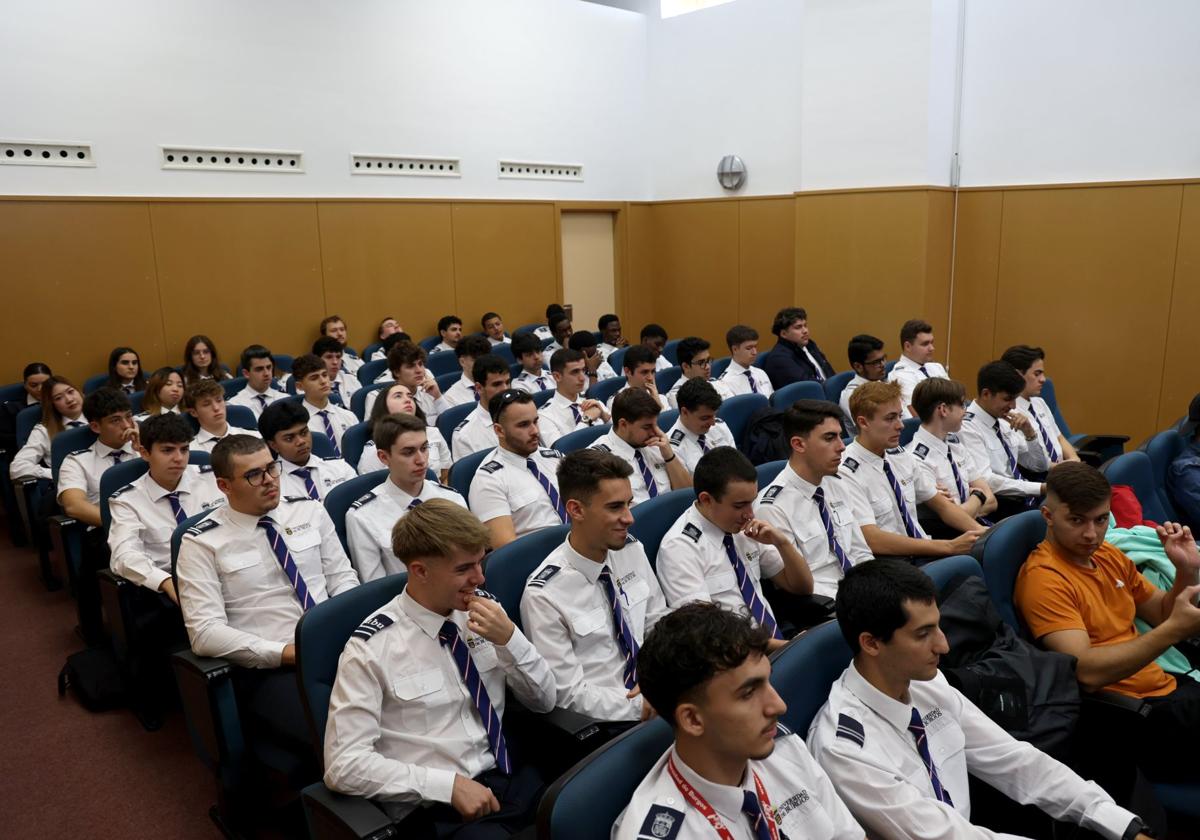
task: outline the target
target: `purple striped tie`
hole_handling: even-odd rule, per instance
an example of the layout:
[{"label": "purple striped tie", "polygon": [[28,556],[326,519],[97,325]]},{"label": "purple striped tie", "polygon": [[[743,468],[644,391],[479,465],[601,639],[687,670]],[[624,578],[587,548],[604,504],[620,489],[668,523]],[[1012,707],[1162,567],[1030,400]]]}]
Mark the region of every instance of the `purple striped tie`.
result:
[{"label": "purple striped tie", "polygon": [[306,584],[291,554],[276,528],[273,520],[269,517],[263,517],[258,520],[258,526],[265,530],[270,545],[281,567],[292,586],[303,610],[307,612],[315,603],[309,592]]},{"label": "purple striped tie", "polygon": [[444,621],[438,636],[441,645],[449,650],[480,717],[481,722],[485,729],[490,749],[496,760],[498,768],[505,774],[511,774],[512,769],[502,728],[500,716],[494,710],[487,691],[465,643],[461,639],[458,627],[450,621]]},{"label": "purple striped tie", "polygon": [[914,707],[911,714],[910,722],[907,728],[913,736],[917,750],[924,764],[930,779],[935,796],[942,803],[954,807],[950,794],[942,785],[928,748],[926,733],[919,711]]},{"label": "purple striped tie", "polygon": [[625,619],[618,595],[609,567],[605,564],[599,576],[609,602],[614,622],[615,637],[624,660],[623,671],[623,680],[626,688],[632,690],[637,683],[636,661],[639,647]]}]

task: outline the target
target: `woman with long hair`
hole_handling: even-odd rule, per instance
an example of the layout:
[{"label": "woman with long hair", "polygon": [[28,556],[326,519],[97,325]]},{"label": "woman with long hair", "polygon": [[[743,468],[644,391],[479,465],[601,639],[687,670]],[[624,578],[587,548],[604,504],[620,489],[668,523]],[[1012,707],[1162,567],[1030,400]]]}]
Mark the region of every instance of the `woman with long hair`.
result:
[{"label": "woman with long hair", "polygon": [[110,354],[108,362],[108,378],[104,386],[115,388],[127,394],[146,390],[146,381],[142,368],[139,355],[133,348],[123,346],[114,348]]},{"label": "woman with long hair", "polygon": [[50,479],[51,442],[63,429],[86,426],[87,422],[82,415],[83,397],[79,390],[66,377],[50,375],[41,386],[41,421],[34,426],[27,442],[14,457],[10,467],[10,474],[13,479],[38,478]]},{"label": "woman with long hair", "polygon": [[179,372],[170,367],[164,367],[155,371],[150,377],[142,404],[142,410],[136,419],[140,421],[152,416],[167,412],[179,413],[181,409],[180,404],[184,391],[183,379]]},{"label": "woman with long hair", "polygon": [[[370,432],[357,466],[359,475],[386,468],[378,457],[376,447],[372,439],[375,422],[384,415],[402,413],[412,414],[425,421],[425,415],[416,403],[410,388],[400,383],[391,383],[383,388],[381,393],[375,401],[368,421]],[[429,466],[444,484],[447,480],[452,460],[450,449],[436,426],[427,426],[429,453]]]},{"label": "woman with long hair", "polygon": [[217,348],[209,337],[199,334],[189,338],[185,346],[184,363],[181,372],[185,387],[195,381],[206,379],[224,380],[230,378],[230,374],[223,369],[219,361]]},{"label": "woman with long hair", "polygon": [[24,406],[40,405],[41,388],[52,374],[51,368],[46,364],[39,362],[34,362],[27,365],[23,370],[22,379],[25,395]]}]

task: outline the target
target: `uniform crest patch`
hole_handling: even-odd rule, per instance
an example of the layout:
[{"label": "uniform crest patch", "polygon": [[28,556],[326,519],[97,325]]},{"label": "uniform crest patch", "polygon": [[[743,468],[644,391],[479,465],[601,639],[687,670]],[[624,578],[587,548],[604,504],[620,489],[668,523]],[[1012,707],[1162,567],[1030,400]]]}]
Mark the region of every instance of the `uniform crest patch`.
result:
[{"label": "uniform crest patch", "polygon": [[643,838],[650,840],[673,840],[680,832],[685,812],[655,803],[650,809],[638,833],[639,840]]},{"label": "uniform crest patch", "polygon": [[211,529],[218,527],[220,523],[212,519],[205,519],[187,529],[186,533],[196,536]]},{"label": "uniform crest patch", "polygon": [[602,451],[611,453],[611,447],[606,444],[602,443],[596,443],[590,448],[596,449]]},{"label": "uniform crest patch", "polygon": [[394,623],[394,619],[384,613],[379,613],[359,625],[351,634],[352,637],[368,640],[379,631],[384,629]]},{"label": "uniform crest patch", "polygon": [[284,500],[290,503],[295,503],[309,501],[313,501],[307,496],[300,496],[285,496]]},{"label": "uniform crest patch", "polygon": [[865,731],[861,723],[845,714],[839,714],[838,723],[836,734],[836,738],[843,738],[852,741],[862,748],[865,744]]},{"label": "uniform crest patch", "polygon": [[498,598],[491,593],[481,588],[475,588],[474,594],[479,597],[489,600],[498,602]]},{"label": "uniform crest patch", "polygon": [[845,458],[842,464],[853,472],[856,472],[859,467],[859,463],[853,458]]},{"label": "uniform crest patch", "polygon": [[351,509],[359,509],[376,498],[376,494],[372,491],[370,491],[357,499],[350,505]]},{"label": "uniform crest patch", "polygon": [[777,497],[782,491],[784,489],[782,485],[772,485],[765,491],[761,500],[761,504],[774,504]]},{"label": "uniform crest patch", "polygon": [[482,465],[479,469],[490,474],[494,473],[503,468],[503,464],[498,461],[490,461],[487,463]]},{"label": "uniform crest patch", "polygon": [[678,445],[684,441],[685,433],[681,430],[677,429],[670,434],[670,443],[673,445]]},{"label": "uniform crest patch", "polygon": [[927,457],[929,450],[928,446],[922,443],[918,443],[914,449],[914,454],[919,458],[923,460]]},{"label": "uniform crest patch", "polygon": [[549,565],[544,568],[526,584],[530,587],[542,587],[561,570],[559,566],[553,565]]},{"label": "uniform crest patch", "polygon": [[203,464],[199,466],[199,473],[203,474],[213,473],[213,467],[209,464]]},{"label": "uniform crest patch", "polygon": [[692,523],[686,523],[682,531],[683,535],[689,537],[692,541],[697,543],[702,535],[701,529]]}]

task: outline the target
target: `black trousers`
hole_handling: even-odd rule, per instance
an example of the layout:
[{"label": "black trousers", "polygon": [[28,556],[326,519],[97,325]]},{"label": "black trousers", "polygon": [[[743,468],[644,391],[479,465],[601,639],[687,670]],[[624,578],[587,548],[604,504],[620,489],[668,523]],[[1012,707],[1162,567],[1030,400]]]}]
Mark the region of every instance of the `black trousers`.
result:
[{"label": "black trousers", "polygon": [[473,779],[493,791],[501,809],[477,820],[465,821],[451,805],[441,803],[420,809],[399,823],[403,837],[415,840],[441,840],[448,837],[457,840],[503,840],[533,826],[539,801],[545,786],[543,779],[531,767],[525,766],[515,770],[511,777],[495,769],[488,771]]},{"label": "black trousers", "polygon": [[314,749],[294,667],[285,666],[275,669],[259,669],[239,668],[234,671],[233,680],[235,695],[246,741],[252,751],[264,745],[282,748],[298,756],[314,756]]},{"label": "black trousers", "polygon": [[1160,698],[1147,698],[1150,710],[1143,723],[1139,745],[1139,764],[1148,777],[1156,781],[1200,782],[1200,683],[1186,676],[1178,676],[1175,692]]}]

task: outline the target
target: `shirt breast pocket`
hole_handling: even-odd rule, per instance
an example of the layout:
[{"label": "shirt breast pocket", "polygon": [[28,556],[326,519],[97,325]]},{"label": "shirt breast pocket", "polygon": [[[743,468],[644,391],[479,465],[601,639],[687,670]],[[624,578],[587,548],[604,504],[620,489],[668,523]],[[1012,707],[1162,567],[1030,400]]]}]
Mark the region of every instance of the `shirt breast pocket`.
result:
[{"label": "shirt breast pocket", "polygon": [[570,624],[575,635],[580,638],[585,638],[607,631],[610,612],[604,608],[597,608],[592,610],[572,615],[570,619]]},{"label": "shirt breast pocket", "polygon": [[395,678],[392,683],[392,694],[398,705],[400,723],[406,729],[423,731],[430,726],[431,718],[440,708],[444,709],[449,706],[444,674],[438,668]]},{"label": "shirt breast pocket", "polygon": [[154,528],[146,528],[143,532],[143,541],[149,547],[159,548],[169,545],[174,529],[170,527],[160,527]]},{"label": "shirt breast pocket", "polygon": [[261,568],[260,557],[257,552],[244,550],[227,553],[218,552],[217,560],[220,571],[223,575],[249,575]]},{"label": "shirt breast pocket", "polygon": [[723,593],[738,592],[738,586],[735,573],[727,563],[726,568],[718,568],[705,576],[706,588],[711,596]]},{"label": "shirt breast pocket", "polygon": [[[622,585],[624,596],[622,600],[622,605],[626,612],[626,619],[632,632],[639,637],[644,626],[649,594],[649,586],[647,582],[639,577]],[[621,597],[619,591],[617,597]]]},{"label": "shirt breast pocket", "polygon": [[805,789],[781,803],[772,802],[777,806],[790,806],[781,823],[782,833],[791,838],[835,838],[835,829],[829,815],[817,800]]}]

